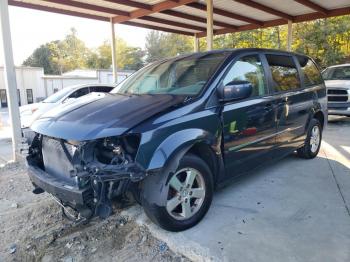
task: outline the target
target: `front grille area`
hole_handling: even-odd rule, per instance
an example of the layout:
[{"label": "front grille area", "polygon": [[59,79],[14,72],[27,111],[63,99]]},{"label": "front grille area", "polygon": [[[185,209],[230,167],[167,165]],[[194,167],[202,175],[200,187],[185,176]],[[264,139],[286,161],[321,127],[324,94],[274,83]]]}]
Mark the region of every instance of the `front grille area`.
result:
[{"label": "front grille area", "polygon": [[333,102],[347,102],[348,98],[349,97],[339,96],[330,96],[329,98],[328,96],[328,101]]},{"label": "front grille area", "polygon": [[328,93],[329,95],[333,94],[342,95],[347,95],[347,90],[333,89],[328,89]]},{"label": "front grille area", "polygon": [[343,89],[328,89],[327,92],[328,101],[331,102],[346,102],[350,100],[349,97],[348,91]]},{"label": "front grille area", "polygon": [[[73,152],[73,146],[69,144],[56,139],[44,136],[42,142],[42,152],[45,171],[49,174],[62,180],[70,184],[75,184],[75,180],[69,175],[73,169],[73,165],[71,160],[75,152]],[[65,151],[63,147],[67,148],[65,153]]]}]

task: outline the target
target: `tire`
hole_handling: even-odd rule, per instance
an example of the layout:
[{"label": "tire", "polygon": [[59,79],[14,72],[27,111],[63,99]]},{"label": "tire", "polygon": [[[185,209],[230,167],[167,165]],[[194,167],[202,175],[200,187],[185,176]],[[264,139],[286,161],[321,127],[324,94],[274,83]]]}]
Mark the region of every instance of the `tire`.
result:
[{"label": "tire", "polygon": [[[156,198],[166,198],[160,199],[159,203],[166,203],[162,206],[150,203],[145,196],[152,192],[147,190],[154,190],[153,186],[142,187],[141,197],[142,205],[148,217],[155,223],[166,230],[176,232],[185,230],[194,226],[201,221],[207,212],[211,204],[214,190],[212,173],[207,165],[203,160],[196,156],[191,154],[186,154],[181,160],[176,172],[168,174],[166,178],[162,180],[165,188],[167,192],[163,193],[157,193]],[[190,184],[193,186],[188,187]]]},{"label": "tire", "polygon": [[[305,141],[304,146],[298,149],[297,151],[297,155],[302,158],[307,159],[311,159],[316,157],[320,149],[322,138],[322,128],[321,123],[315,118],[310,121],[310,123]],[[318,130],[318,138],[317,138],[313,135],[315,130]],[[312,140],[313,138],[317,140],[318,140],[317,147]]]}]

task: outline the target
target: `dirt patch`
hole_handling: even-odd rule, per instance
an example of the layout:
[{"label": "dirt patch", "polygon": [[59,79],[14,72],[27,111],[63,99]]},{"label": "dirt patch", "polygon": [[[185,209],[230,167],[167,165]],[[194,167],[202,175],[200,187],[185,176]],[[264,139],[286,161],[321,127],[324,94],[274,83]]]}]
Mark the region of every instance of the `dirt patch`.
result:
[{"label": "dirt patch", "polygon": [[188,259],[171,251],[166,244],[154,238],[145,227],[138,226],[131,218],[119,215],[121,210],[115,208],[114,214],[106,220],[94,219],[86,225],[74,226],[68,221],[62,218],[60,207],[45,193],[40,195],[33,195],[31,184],[26,174],[25,165],[13,165],[0,169],[0,249],[0,261],[63,261],[67,262],[78,261],[188,261]]}]

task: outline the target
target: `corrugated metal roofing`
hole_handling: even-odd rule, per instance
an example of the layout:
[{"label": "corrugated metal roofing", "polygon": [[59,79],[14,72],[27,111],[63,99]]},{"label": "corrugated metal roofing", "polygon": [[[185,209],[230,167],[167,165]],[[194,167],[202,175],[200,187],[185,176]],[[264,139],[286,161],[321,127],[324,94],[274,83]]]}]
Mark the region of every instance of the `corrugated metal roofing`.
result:
[{"label": "corrugated metal roofing", "polygon": [[[205,1],[201,0],[8,0],[10,5],[24,7],[46,11],[107,21],[111,19],[116,23],[119,23],[183,34],[205,36],[206,20],[206,8]],[[350,14],[350,0],[334,0],[330,1],[320,0],[213,0],[214,10],[214,33],[219,34],[237,31],[250,30],[255,28],[286,24],[288,19],[297,22],[306,21],[326,17]]]}]

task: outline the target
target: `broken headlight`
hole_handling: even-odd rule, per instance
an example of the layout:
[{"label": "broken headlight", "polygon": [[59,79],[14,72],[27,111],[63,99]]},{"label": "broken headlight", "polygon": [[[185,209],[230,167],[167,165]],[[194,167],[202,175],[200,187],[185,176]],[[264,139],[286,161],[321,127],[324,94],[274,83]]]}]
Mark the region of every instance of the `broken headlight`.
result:
[{"label": "broken headlight", "polygon": [[119,137],[111,137],[105,138],[99,141],[96,145],[94,153],[96,159],[100,162],[104,164],[113,165],[124,165],[129,163],[135,159],[138,148],[140,141],[140,136],[135,134],[130,134],[132,135],[127,135]]}]

